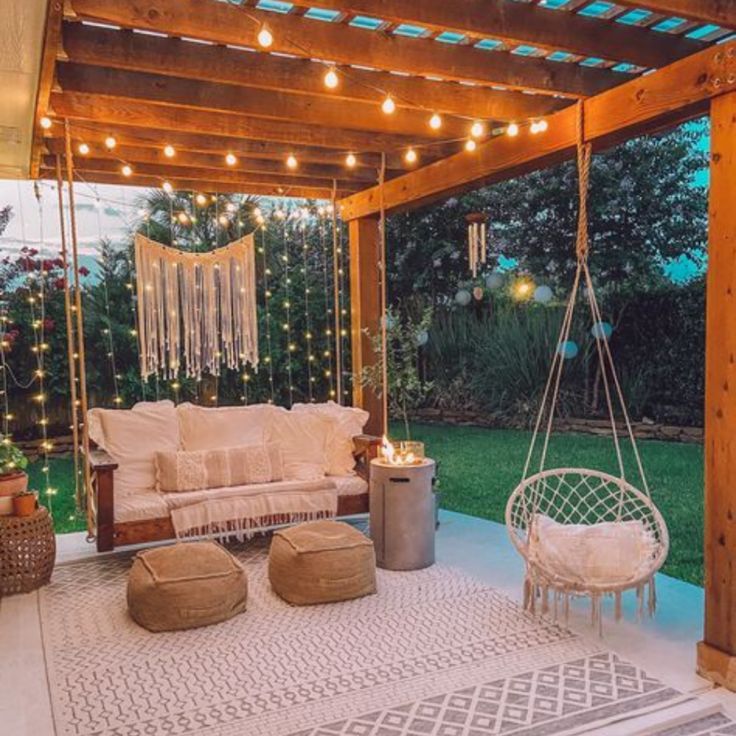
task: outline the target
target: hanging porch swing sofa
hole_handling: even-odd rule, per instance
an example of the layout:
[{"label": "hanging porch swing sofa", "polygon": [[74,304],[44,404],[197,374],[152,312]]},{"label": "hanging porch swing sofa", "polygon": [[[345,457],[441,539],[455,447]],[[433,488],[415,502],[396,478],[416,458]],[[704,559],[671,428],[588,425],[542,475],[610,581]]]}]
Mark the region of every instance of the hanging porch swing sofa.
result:
[{"label": "hanging porch swing sofa", "polygon": [[246,536],[265,528],[311,519],[352,516],[368,512],[368,472],[381,440],[362,434],[369,413],[330,402],[323,404],[298,404],[288,410],[268,404],[214,408],[160,401],[138,403],[131,409],[93,409],[89,411],[91,490],[89,495],[88,524],[100,552],[123,546],[196,536]]}]

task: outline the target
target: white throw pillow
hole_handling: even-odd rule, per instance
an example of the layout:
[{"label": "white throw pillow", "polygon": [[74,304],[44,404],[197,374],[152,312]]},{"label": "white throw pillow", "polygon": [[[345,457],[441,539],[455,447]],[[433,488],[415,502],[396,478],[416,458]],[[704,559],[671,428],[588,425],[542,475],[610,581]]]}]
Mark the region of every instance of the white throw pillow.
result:
[{"label": "white throw pillow", "polygon": [[609,583],[615,585],[633,581],[647,570],[655,549],[655,540],[641,521],[605,522],[590,525],[576,524],[560,524],[544,514],[535,514],[528,548],[530,560],[563,577],[580,583],[595,584]]},{"label": "white throw pillow", "polygon": [[355,459],[353,452],[353,437],[362,433],[370,415],[367,411],[354,407],[341,406],[335,402],[329,401],[325,403],[295,404],[291,411],[307,413],[327,418],[332,421],[332,432],[327,447],[327,474],[337,476],[354,475]]},{"label": "white throw pillow", "polygon": [[209,450],[260,444],[264,442],[268,418],[273,412],[277,411],[276,407],[266,404],[256,404],[247,406],[227,407],[202,407],[187,403],[177,406],[183,451]]},{"label": "white throw pillow", "polygon": [[115,493],[125,493],[155,490],[155,466],[154,459],[156,451],[177,451],[180,446],[179,426],[175,407],[172,401],[140,402],[131,409],[95,409],[90,411],[90,425],[95,424],[95,441],[107,451],[119,465],[114,477]]},{"label": "white throw pillow", "polygon": [[282,453],[285,480],[315,480],[324,477],[328,469],[327,446],[334,429],[333,423],[329,418],[306,412],[291,412],[282,408],[275,408],[268,421],[265,441],[279,443]]}]

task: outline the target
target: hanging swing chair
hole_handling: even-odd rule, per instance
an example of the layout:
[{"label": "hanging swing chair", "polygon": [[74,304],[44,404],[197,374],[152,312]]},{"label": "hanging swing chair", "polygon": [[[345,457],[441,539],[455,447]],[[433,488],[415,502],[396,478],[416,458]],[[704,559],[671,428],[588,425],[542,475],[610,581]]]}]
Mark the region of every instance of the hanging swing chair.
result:
[{"label": "hanging swing chair", "polygon": [[[615,618],[620,619],[622,592],[633,589],[637,592],[639,617],[646,606],[651,616],[656,606],[654,575],[665,562],[669,546],[669,536],[663,517],[651,499],[646,478],[605,331],[588,266],[587,197],[592,147],[584,142],[583,107],[579,103],[577,158],[579,177],[579,210],[576,249],[577,263],[573,286],[568,301],[520,483],[509,498],[506,509],[506,524],[513,544],[525,560],[524,607],[532,613],[553,613],[555,620],[561,612],[567,621],[570,597],[590,596],[592,623],[601,631],[601,606],[604,596],[615,597]],[[617,476],[597,470],[577,467],[544,469],[577,296],[581,289],[588,303],[593,322],[593,334],[619,471]],[[621,442],[616,425],[614,396],[621,411],[641,483],[641,490],[627,480]],[[540,434],[542,438],[537,472],[530,473]]]}]

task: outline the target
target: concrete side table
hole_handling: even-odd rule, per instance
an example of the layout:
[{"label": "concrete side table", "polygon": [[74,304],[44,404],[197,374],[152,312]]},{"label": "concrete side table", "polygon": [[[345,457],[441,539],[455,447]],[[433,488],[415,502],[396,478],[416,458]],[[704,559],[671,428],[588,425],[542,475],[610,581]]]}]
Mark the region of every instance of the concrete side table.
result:
[{"label": "concrete side table", "polygon": [[8,516],[0,516],[0,596],[30,592],[49,583],[55,562],[56,545],[52,519],[47,509],[40,506],[32,515],[26,517]]},{"label": "concrete side table", "polygon": [[370,534],[374,543],[377,565],[385,569],[396,570],[418,570],[432,565],[435,560],[435,496],[433,490],[433,481],[435,474],[435,462],[429,458],[417,465],[391,465],[375,458],[371,461],[370,476]]}]

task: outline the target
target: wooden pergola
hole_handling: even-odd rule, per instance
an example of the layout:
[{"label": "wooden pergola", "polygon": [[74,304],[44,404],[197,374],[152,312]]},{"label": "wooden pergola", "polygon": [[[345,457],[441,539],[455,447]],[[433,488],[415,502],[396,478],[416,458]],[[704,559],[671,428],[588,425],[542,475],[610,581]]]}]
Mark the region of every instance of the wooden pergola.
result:
[{"label": "wooden pergola", "polygon": [[[597,150],[710,113],[712,137],[706,366],[706,623],[698,658],[700,673],[736,690],[736,389],[736,97],[736,3],[732,0],[621,0],[603,3],[584,0],[317,0],[309,2],[178,0],[50,0],[38,86],[30,167],[32,178],[54,176],[55,154],[64,154],[63,120],[73,133],[75,175],[89,182],[160,186],[164,179],[180,189],[337,199],[350,233],[353,372],[376,361],[368,334],[378,331],[380,316],[380,214],[402,211],[571,158],[576,146],[576,101],[584,101],[584,136]],[[356,382],[354,400],[380,418],[380,401]],[[484,124],[475,151],[464,150],[474,121]],[[528,124],[545,119],[546,132],[533,136]],[[331,69],[338,77],[337,87],[327,87],[324,76]],[[387,95],[397,107],[392,115],[381,110]],[[385,162],[385,184],[377,185],[377,169]],[[266,49],[258,38],[265,28],[272,39]],[[506,135],[510,123],[521,124],[518,136]],[[427,124],[435,113],[443,119],[440,127]],[[104,143],[111,135],[117,143],[111,151]],[[165,156],[163,145],[175,148],[174,157]],[[419,160],[406,162],[409,148]]]}]

